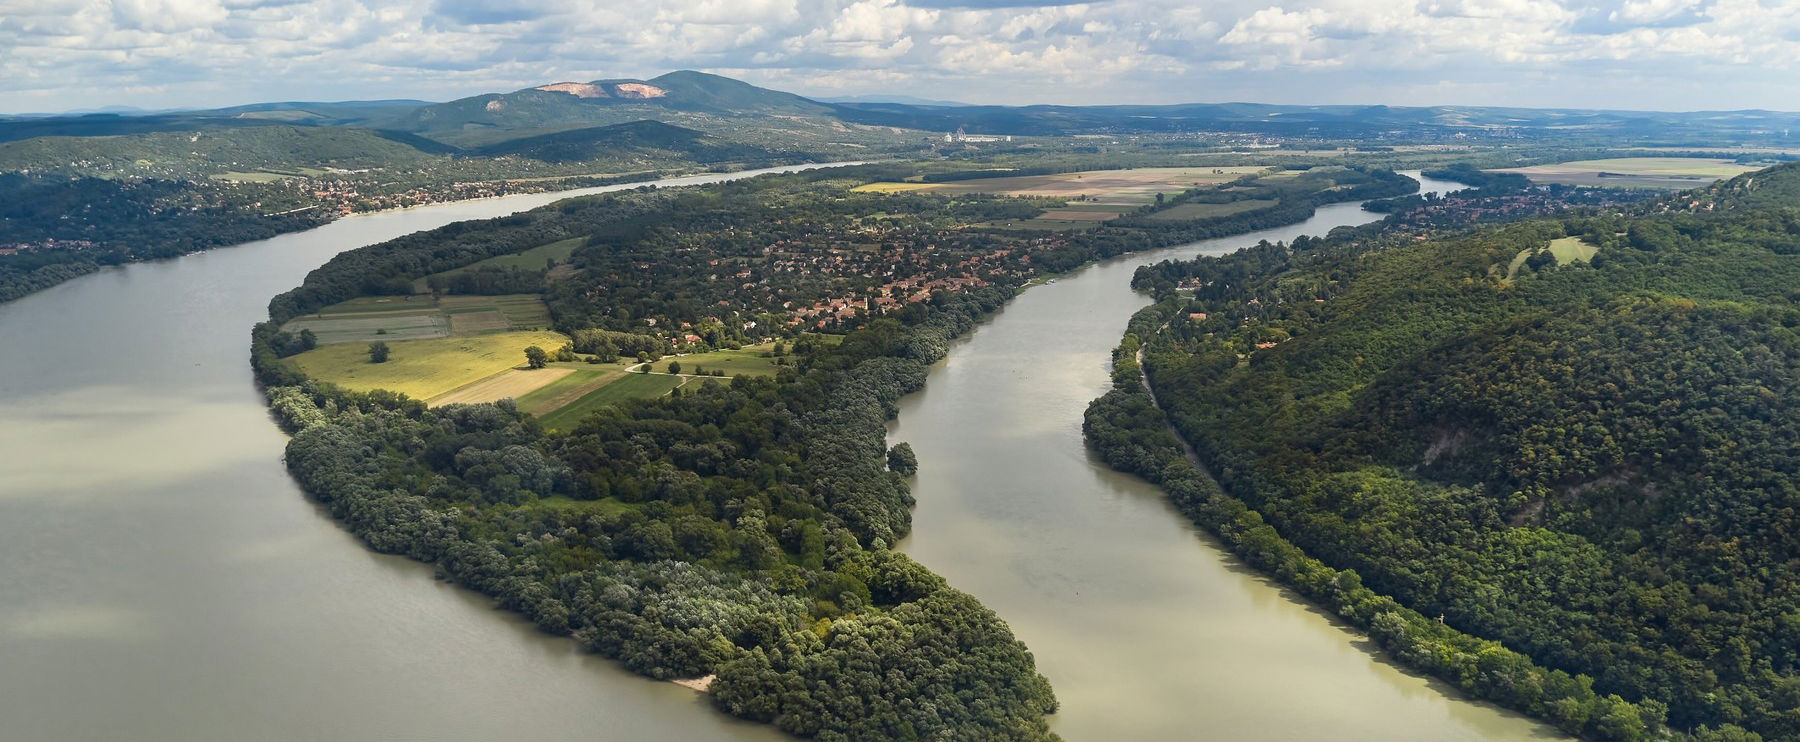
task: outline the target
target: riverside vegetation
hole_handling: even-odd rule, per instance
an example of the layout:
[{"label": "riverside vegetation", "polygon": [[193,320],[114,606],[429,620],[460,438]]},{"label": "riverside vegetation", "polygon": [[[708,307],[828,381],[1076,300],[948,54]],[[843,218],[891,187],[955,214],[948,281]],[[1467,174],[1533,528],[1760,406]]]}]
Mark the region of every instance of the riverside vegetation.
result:
[{"label": "riverside vegetation", "polygon": [[1800,412],[1800,313],[1794,306],[1800,266],[1800,166],[1786,165],[1625,209],[1581,210],[1428,240],[1380,226],[1140,269],[1135,283],[1158,301],[1135,317],[1115,363],[1115,389],[1089,408],[1088,440],[1110,465],[1160,483],[1179,507],[1250,561],[1365,630],[1397,660],[1449,680],[1470,694],[1553,721],[1572,733],[1598,739],[1800,740],[1800,582],[1793,539]]},{"label": "riverside vegetation", "polygon": [[[449,578],[640,673],[657,678],[712,676],[710,699],[728,713],[822,740],[929,739],[1046,740],[1055,699],[1028,652],[995,614],[890,547],[909,530],[911,498],[904,478],[919,466],[908,447],[885,447],[885,422],[954,339],[1041,272],[1271,218],[1232,214],[1221,222],[1158,222],[1057,235],[971,228],[1000,214],[1035,213],[1044,203],[979,195],[857,194],[853,186],[910,175],[903,166],[869,166],[762,178],[682,191],[647,190],[572,200],[511,217],[452,226],[341,254],[271,304],[271,319],[253,331],[252,361],[278,421],[293,433],[286,461],[296,480],[372,548],[435,564]],[[279,329],[287,320],[360,295],[409,292],[420,278],[577,236],[570,275],[535,274],[557,329],[573,338],[569,352],[600,355],[667,350],[669,340],[654,329],[690,325],[705,344],[723,347],[768,336],[795,336],[791,361],[773,374],[698,382],[656,399],[620,400],[554,433],[510,402],[432,407],[390,391],[353,392],[307,376],[282,355],[305,352],[309,341]],[[959,279],[890,305],[867,300],[831,321],[842,342],[813,342],[783,315],[813,297],[855,296],[872,301],[889,276],[830,270],[847,239],[865,242],[924,282]],[[1295,219],[1326,200],[1398,195],[1417,185],[1390,172],[1339,168],[1310,175],[1314,188],[1284,191]]]}]

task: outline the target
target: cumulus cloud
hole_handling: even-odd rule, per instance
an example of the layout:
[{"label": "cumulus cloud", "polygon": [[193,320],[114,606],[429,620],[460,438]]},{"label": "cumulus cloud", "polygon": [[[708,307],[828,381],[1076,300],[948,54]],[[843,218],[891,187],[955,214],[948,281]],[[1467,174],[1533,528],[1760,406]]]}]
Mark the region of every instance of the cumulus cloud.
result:
[{"label": "cumulus cloud", "polygon": [[1233,99],[1283,102],[1474,103],[1662,108],[1792,107],[1800,48],[1800,4],[1784,0],[1227,0],[1201,4],[1185,0],[664,0],[649,3],[614,0],[0,0],[0,110],[52,110],[122,103],[158,108],[281,99],[446,98],[562,80],[647,76],[678,68],[706,69],[768,85],[821,95],[878,92],[990,102],[1166,102]]}]

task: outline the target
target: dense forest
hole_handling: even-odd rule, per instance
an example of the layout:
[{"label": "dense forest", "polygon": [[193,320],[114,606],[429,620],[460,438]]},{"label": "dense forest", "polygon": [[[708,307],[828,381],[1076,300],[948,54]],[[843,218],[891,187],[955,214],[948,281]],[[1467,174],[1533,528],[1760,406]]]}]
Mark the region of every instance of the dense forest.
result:
[{"label": "dense forest", "polygon": [[[1652,739],[1671,729],[1709,739],[1800,739],[1800,583],[1794,538],[1800,409],[1800,293],[1800,167],[1788,165],[1627,208],[1585,209],[1422,241],[1410,234],[1370,229],[1140,269],[1136,285],[1155,292],[1160,303],[1135,319],[1118,365],[1118,388],[1089,410],[1089,441],[1115,466],[1163,482],[1177,503],[1257,562],[1364,628],[1401,660],[1443,676],[1472,693],[1553,721],[1572,732],[1600,739]],[[1137,381],[1139,348],[1154,398]]]},{"label": "dense forest", "polygon": [[[1054,697],[1029,654],[996,615],[889,547],[909,531],[912,502],[905,479],[920,466],[909,448],[885,446],[885,423],[949,344],[1041,272],[1226,226],[1176,222],[1148,227],[1112,227],[1051,237],[968,226],[1035,214],[1047,204],[1032,199],[852,192],[856,184],[911,175],[899,166],[864,166],[775,176],[691,189],[645,189],[570,200],[511,217],[453,225],[341,254],[271,303],[271,319],[253,333],[253,361],[279,420],[294,433],[286,461],[298,482],[373,548],[434,563],[453,579],[643,674],[664,679],[714,675],[710,698],[724,711],[818,740],[1045,739]],[[547,243],[575,238],[572,276],[538,276],[559,328],[572,334],[577,352],[622,353],[662,347],[654,329],[685,321],[728,340],[793,330],[774,320],[752,325],[744,317],[773,317],[785,304],[866,288],[892,269],[978,280],[945,285],[922,301],[859,306],[840,345],[796,343],[794,362],[773,379],[735,378],[604,409],[565,433],[552,434],[507,403],[433,407],[390,393],[355,394],[306,378],[281,359],[307,342],[276,330],[287,319],[354,296],[410,291],[414,280]],[[1402,192],[1415,184],[1390,172],[1338,170],[1336,177],[1293,192],[1311,208],[1320,193]]]}]

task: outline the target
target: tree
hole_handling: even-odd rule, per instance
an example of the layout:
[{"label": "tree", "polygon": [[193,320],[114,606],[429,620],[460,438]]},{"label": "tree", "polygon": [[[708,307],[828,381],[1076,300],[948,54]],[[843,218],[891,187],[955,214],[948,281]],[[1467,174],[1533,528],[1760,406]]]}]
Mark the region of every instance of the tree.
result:
[{"label": "tree", "polygon": [[302,350],[311,350],[317,347],[317,338],[315,333],[309,329],[302,329],[299,334],[299,343]]},{"label": "tree", "polygon": [[681,364],[677,361],[670,361],[667,367],[667,371],[671,374],[679,374],[681,371]]},{"label": "tree", "polygon": [[889,449],[887,455],[888,469],[903,476],[912,476],[917,473],[918,467],[916,456],[909,443],[902,442]]},{"label": "tree", "polygon": [[371,363],[384,363],[389,359],[390,351],[388,344],[382,341],[377,341],[372,343],[368,347],[368,351]]},{"label": "tree", "polygon": [[532,369],[540,369],[546,367],[548,360],[548,354],[540,347],[534,345],[527,347],[524,351],[528,367]]}]

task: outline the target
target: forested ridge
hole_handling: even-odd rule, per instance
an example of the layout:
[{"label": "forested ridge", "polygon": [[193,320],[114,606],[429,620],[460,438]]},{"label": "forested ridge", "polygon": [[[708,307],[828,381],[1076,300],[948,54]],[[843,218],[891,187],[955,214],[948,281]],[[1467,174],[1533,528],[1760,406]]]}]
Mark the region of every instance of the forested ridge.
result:
[{"label": "forested ridge", "polygon": [[[1629,208],[1588,209],[1429,240],[1372,229],[1140,269],[1136,284],[1156,292],[1160,303],[1134,321],[1119,368],[1120,388],[1089,410],[1089,440],[1113,465],[1163,482],[1178,504],[1245,554],[1366,629],[1400,660],[1448,678],[1468,691],[1597,739],[1650,739],[1672,731],[1707,738],[1800,739],[1800,574],[1794,532],[1800,457],[1800,309],[1800,166],[1786,165]],[[1138,344],[1162,410],[1135,384]],[[1187,464],[1164,419],[1193,445],[1204,471]]]}]

